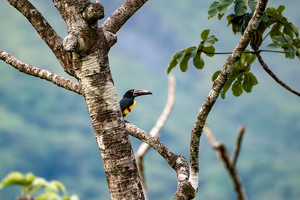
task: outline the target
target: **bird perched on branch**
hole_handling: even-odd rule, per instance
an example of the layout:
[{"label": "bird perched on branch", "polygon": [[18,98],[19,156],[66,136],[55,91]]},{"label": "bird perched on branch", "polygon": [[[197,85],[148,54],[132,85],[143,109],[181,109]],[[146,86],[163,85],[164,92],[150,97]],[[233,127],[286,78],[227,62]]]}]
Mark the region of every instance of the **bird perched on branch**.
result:
[{"label": "bird perched on branch", "polygon": [[140,90],[130,89],[132,90],[129,90],[124,94],[123,98],[119,101],[120,105],[123,115],[123,117],[127,116],[131,110],[132,110],[135,105],[135,97],[136,97],[144,95],[148,95],[153,94],[149,91],[145,90]]}]

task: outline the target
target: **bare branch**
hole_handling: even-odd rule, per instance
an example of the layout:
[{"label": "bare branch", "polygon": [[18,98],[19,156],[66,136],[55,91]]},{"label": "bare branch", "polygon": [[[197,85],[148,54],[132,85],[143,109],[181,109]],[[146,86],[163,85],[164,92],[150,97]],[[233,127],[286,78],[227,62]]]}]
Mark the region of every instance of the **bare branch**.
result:
[{"label": "bare branch", "polygon": [[127,21],[130,17],[144,5],[148,0],[127,0],[114,12],[113,12],[111,16],[102,24],[101,28],[103,28],[103,30],[108,31],[115,34]]},{"label": "bare branch", "polygon": [[207,98],[203,104],[201,108],[195,121],[194,127],[193,127],[191,135],[190,150],[190,166],[191,180],[193,187],[197,190],[198,186],[199,160],[199,149],[200,139],[206,119],[213,106],[217,99],[225,83],[228,79],[231,73],[237,62],[238,62],[249,43],[260,22],[267,4],[268,0],[260,0],[257,4],[256,9],[244,33],[237,46],[232,53],[228,58],[224,64],[222,69],[218,77],[214,82],[211,90]]},{"label": "bare branch", "polygon": [[[237,194],[237,199],[240,200],[246,200],[247,198],[245,190],[240,179],[237,171],[234,164],[230,161],[229,154],[224,144],[220,143],[221,142],[216,142],[210,128],[209,127],[206,122],[204,128],[204,132],[214,150],[215,150],[216,154],[222,162],[227,170],[234,184],[235,191]],[[241,142],[241,138],[244,131],[243,127],[242,129],[239,133],[238,138],[238,147],[240,150]],[[237,157],[237,155],[233,157]],[[236,160],[233,161],[236,162]]]},{"label": "bare branch", "polygon": [[71,75],[74,74],[69,70],[67,68],[68,66],[70,61],[69,60],[68,53],[64,51],[62,43],[64,43],[62,39],[55,31],[46,20],[38,10],[27,0],[8,0],[9,3],[13,6],[24,16],[25,16],[38,33],[40,36],[52,51],[65,70],[65,71]]},{"label": "bare branch", "polygon": [[4,61],[20,71],[21,72],[37,77],[44,79],[53,83],[60,87],[62,87],[68,90],[75,92],[79,94],[82,94],[81,86],[77,83],[67,79],[59,76],[49,71],[42,69],[37,68],[25,63],[24,63],[20,61],[15,58],[10,54],[1,50],[0,51],[0,59]]},{"label": "bare branch", "polygon": [[[166,104],[164,109],[161,115],[158,119],[156,123],[149,133],[152,136],[157,138],[161,129],[162,129],[165,123],[171,112],[175,102],[175,97],[176,87],[175,76],[171,74],[168,77],[169,84],[168,89],[168,96]],[[143,172],[144,167],[143,166],[143,162],[142,164],[143,157],[149,149],[151,147],[146,143],[142,143],[139,147],[136,154],[136,160],[142,182],[145,194],[146,194],[145,180]]]},{"label": "bare branch", "polygon": [[126,129],[128,133],[129,134],[134,137],[135,137],[148,144],[159,153],[176,172],[177,174],[177,178],[178,182],[176,194],[174,199],[190,199],[194,198],[196,193],[194,189],[191,185],[189,181],[189,173],[188,164],[185,158],[179,155],[176,155],[171,152],[166,146],[155,137],[146,132],[127,121],[125,121]]},{"label": "bare branch", "polygon": [[239,130],[236,144],[232,159],[231,158],[231,163],[232,167],[235,167],[239,153],[241,148],[242,140],[245,130],[245,127],[243,126],[241,126]]},{"label": "bare branch", "polygon": [[259,53],[255,54],[257,55],[258,60],[263,68],[276,82],[289,91],[297,95],[298,96],[300,96],[300,93],[294,90],[287,85],[278,78],[271,70],[267,65],[262,58]]},{"label": "bare branch", "polygon": [[126,128],[128,132],[131,136],[135,137],[148,144],[156,150],[168,163],[172,168],[174,168],[175,160],[176,160],[178,156],[177,156],[170,151],[166,146],[155,137],[154,137],[148,133],[139,128],[127,121],[125,121]]}]

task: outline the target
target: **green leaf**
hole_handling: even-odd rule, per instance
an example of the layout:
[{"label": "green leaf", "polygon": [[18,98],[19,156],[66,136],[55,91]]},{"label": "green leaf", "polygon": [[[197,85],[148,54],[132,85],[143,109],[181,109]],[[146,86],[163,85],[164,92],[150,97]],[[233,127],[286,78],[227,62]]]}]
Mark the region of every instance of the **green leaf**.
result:
[{"label": "green leaf", "polygon": [[287,41],[288,41],[290,45],[293,45],[293,41],[291,37],[289,35],[285,34],[283,34],[283,35],[286,40]]},{"label": "green leaf", "polygon": [[293,24],[291,24],[292,27],[295,34],[298,39],[299,36],[299,31],[298,27]]},{"label": "green leaf", "polygon": [[255,0],[248,0],[248,5],[252,13],[256,12],[255,11],[256,5],[257,5],[257,1]]},{"label": "green leaf", "polygon": [[199,69],[203,69],[204,65],[204,61],[202,57],[201,56],[201,52],[199,51],[193,59],[193,64],[195,67],[195,68]]},{"label": "green leaf", "polygon": [[282,44],[278,43],[272,43],[266,46],[270,49],[277,49],[281,48]]},{"label": "green leaf", "polygon": [[234,2],[234,0],[220,0],[219,4],[217,6],[217,10],[219,14],[223,16],[229,9],[233,4]]},{"label": "green leaf", "polygon": [[293,28],[292,23],[288,23],[290,24],[284,26],[283,31],[284,34],[289,35],[292,40],[294,38],[294,34],[292,33],[294,33],[292,29],[290,28]]},{"label": "green leaf", "polygon": [[287,50],[286,53],[286,57],[290,59],[294,59],[295,57],[296,52],[297,50],[294,46],[290,46]]},{"label": "green leaf", "polygon": [[30,185],[26,188],[26,192],[31,196],[33,196],[35,193],[36,192],[43,186],[44,186],[48,183],[47,182],[44,178],[38,177],[37,176],[31,185]]},{"label": "green leaf", "polygon": [[194,57],[195,56],[197,52],[197,48],[194,46],[190,46],[192,47],[188,47],[184,52],[184,56],[183,54],[184,57],[188,55],[192,57]]},{"label": "green leaf", "polygon": [[39,196],[34,199],[36,200],[61,200],[61,198],[58,194],[52,193],[44,193]]},{"label": "green leaf", "polygon": [[275,36],[282,36],[282,32],[281,31],[282,25],[280,24],[274,24],[272,28],[271,27],[272,31],[270,32],[270,36],[272,40]]},{"label": "green leaf", "polygon": [[213,35],[209,37],[204,41],[204,42],[203,46],[205,47],[209,47],[213,45],[214,43],[218,41],[217,37],[216,39],[214,35]]},{"label": "green leaf", "polygon": [[186,72],[188,68],[188,62],[190,58],[190,55],[186,55],[188,56],[184,57],[180,63],[180,68],[182,72]]},{"label": "green leaf", "polygon": [[214,1],[210,6],[208,10],[208,20],[214,17],[217,13],[217,7],[219,3],[218,1]]},{"label": "green leaf", "polygon": [[54,181],[50,181],[52,182],[50,183],[54,185],[64,193],[64,195],[67,195],[67,191],[63,183],[59,181],[53,180]]},{"label": "green leaf", "polygon": [[250,80],[251,79],[253,86],[257,85],[258,83],[258,82],[255,76],[250,72],[248,73],[249,75]]},{"label": "green leaf", "polygon": [[222,14],[218,13],[218,20],[222,20],[220,19],[225,15],[223,14]]},{"label": "green leaf", "polygon": [[211,47],[204,47],[202,50],[206,56],[211,57],[213,57],[215,52],[215,50],[214,46],[209,46]]},{"label": "green leaf", "polygon": [[212,77],[212,81],[215,81],[219,75],[220,74],[220,70],[219,70],[215,72]]},{"label": "green leaf", "polygon": [[241,95],[243,92],[243,90],[241,82],[238,80],[237,80],[233,83],[232,87],[231,91],[232,89],[232,94],[237,97]]},{"label": "green leaf", "polygon": [[283,14],[281,13],[285,10],[285,6],[284,5],[280,5],[277,9],[278,13],[281,15]]},{"label": "green leaf", "polygon": [[184,54],[185,50],[184,50],[177,52],[174,56],[174,58],[176,54],[176,60],[178,63],[182,61],[184,57]]},{"label": "green leaf", "polygon": [[288,43],[287,42],[287,40],[282,36],[275,36],[272,38],[273,42],[278,42],[282,44]]},{"label": "green leaf", "polygon": [[247,9],[248,0],[236,0],[235,6],[234,9],[235,14],[238,16],[242,15],[246,13]]},{"label": "green leaf", "polygon": [[229,89],[232,83],[236,78],[236,76],[233,76],[229,77],[229,78],[225,83],[221,93],[221,98],[224,99],[225,99],[225,94]]},{"label": "green leaf", "polygon": [[7,175],[7,176],[3,178],[0,184],[0,189],[1,189],[6,186],[11,185],[18,185],[27,186],[31,184],[34,181],[35,177],[32,173],[27,173],[25,176],[19,172],[12,172]]},{"label": "green leaf", "polygon": [[52,182],[47,182],[45,185],[45,193],[51,193],[58,194],[58,190],[59,191],[56,185],[51,183]]},{"label": "green leaf", "polygon": [[190,57],[193,58],[196,56],[197,52],[198,49],[194,46],[193,46],[190,51],[189,54],[190,52]]},{"label": "green leaf", "polygon": [[277,15],[277,10],[273,7],[269,7],[265,10],[265,14],[266,13],[270,15],[275,16]]},{"label": "green leaf", "polygon": [[210,30],[211,29],[206,29],[202,31],[201,36],[201,38],[204,42],[206,40],[209,34]]},{"label": "green leaf", "polygon": [[177,59],[173,57],[169,62],[169,66],[167,70],[167,74],[169,74],[173,68],[175,68],[178,63],[176,60]]},{"label": "green leaf", "polygon": [[249,74],[248,73],[244,73],[243,90],[244,88],[245,92],[250,93],[252,91],[253,85],[252,81]]}]

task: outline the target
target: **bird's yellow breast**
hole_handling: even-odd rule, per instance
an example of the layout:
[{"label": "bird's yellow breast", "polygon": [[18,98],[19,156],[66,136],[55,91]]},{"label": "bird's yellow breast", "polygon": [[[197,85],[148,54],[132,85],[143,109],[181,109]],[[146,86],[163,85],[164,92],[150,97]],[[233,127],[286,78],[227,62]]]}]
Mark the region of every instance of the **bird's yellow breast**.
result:
[{"label": "bird's yellow breast", "polygon": [[128,115],[131,111],[135,105],[136,101],[134,100],[133,99],[133,104],[127,108],[123,111],[123,115],[124,117]]}]

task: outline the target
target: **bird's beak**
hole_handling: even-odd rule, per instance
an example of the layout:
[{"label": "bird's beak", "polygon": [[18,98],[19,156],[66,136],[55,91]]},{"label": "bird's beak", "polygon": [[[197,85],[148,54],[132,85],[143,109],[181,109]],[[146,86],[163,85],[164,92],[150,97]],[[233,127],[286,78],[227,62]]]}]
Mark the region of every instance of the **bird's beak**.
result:
[{"label": "bird's beak", "polygon": [[133,96],[135,97],[145,95],[151,95],[149,94],[153,95],[152,94],[150,91],[146,90],[134,90]]}]

